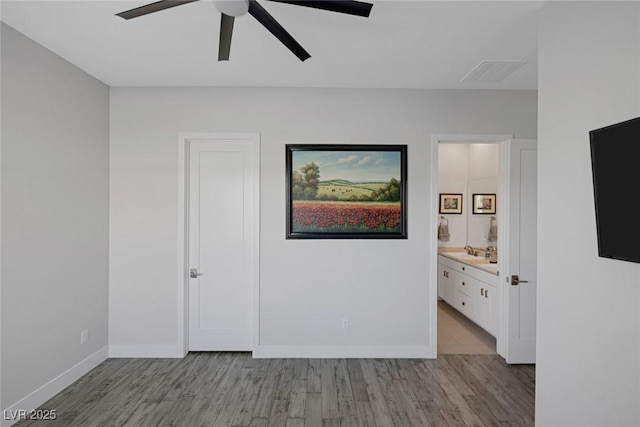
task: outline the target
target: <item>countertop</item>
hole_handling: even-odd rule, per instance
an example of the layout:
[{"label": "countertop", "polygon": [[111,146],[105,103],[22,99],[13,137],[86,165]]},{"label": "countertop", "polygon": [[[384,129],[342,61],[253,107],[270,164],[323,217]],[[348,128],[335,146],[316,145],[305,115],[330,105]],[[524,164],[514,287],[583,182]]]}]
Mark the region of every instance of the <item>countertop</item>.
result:
[{"label": "countertop", "polygon": [[490,263],[489,260],[483,257],[477,257],[461,258],[452,254],[466,254],[465,248],[446,247],[442,247],[438,249],[438,254],[446,257],[453,260],[479,269],[487,272],[494,275],[498,276],[499,274],[496,263]]}]

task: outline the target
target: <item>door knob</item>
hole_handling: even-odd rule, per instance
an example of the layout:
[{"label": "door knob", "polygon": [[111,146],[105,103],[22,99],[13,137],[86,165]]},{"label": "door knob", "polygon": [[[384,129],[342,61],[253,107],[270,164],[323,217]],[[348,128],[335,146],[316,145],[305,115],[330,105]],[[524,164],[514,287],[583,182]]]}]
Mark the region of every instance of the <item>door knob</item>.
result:
[{"label": "door knob", "polygon": [[528,281],[526,280],[521,280],[518,275],[512,275],[511,278],[511,285],[516,286],[520,283],[528,283]]},{"label": "door knob", "polygon": [[196,278],[200,276],[204,275],[204,273],[198,273],[198,271],[196,268],[192,268],[191,270],[190,268],[189,274],[190,278]]}]

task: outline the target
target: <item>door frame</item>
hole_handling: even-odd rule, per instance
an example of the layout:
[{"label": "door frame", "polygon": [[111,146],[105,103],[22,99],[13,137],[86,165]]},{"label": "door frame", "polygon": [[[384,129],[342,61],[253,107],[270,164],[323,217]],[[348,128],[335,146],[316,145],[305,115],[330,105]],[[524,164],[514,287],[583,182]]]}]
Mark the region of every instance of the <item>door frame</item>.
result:
[{"label": "door frame", "polygon": [[[431,159],[431,181],[429,219],[430,238],[429,242],[430,254],[429,264],[430,268],[428,292],[430,297],[429,324],[429,346],[432,350],[432,358],[437,358],[437,311],[438,289],[437,285],[438,273],[438,246],[435,233],[438,228],[439,215],[437,209],[439,202],[438,177],[438,148],[440,143],[491,143],[499,145],[498,200],[497,207],[498,227],[499,231],[497,245],[498,253],[502,254],[498,258],[498,270],[502,273],[499,278],[506,277],[508,262],[508,223],[509,147],[514,135],[506,134],[485,135],[481,134],[432,134],[430,151]],[[505,319],[506,307],[505,282],[500,279],[500,290],[498,330],[496,336],[496,351],[500,356],[505,357],[506,341],[506,331]]]},{"label": "door frame", "polygon": [[189,150],[191,141],[204,142],[248,142],[252,144],[254,159],[254,199],[253,226],[254,226],[252,266],[254,270],[253,281],[251,288],[252,309],[250,314],[252,318],[252,352],[256,352],[259,344],[259,329],[260,321],[259,317],[260,273],[260,133],[179,133],[178,160],[178,240],[177,315],[178,319],[177,342],[178,357],[184,357],[188,352],[189,303],[188,253],[189,183]]}]

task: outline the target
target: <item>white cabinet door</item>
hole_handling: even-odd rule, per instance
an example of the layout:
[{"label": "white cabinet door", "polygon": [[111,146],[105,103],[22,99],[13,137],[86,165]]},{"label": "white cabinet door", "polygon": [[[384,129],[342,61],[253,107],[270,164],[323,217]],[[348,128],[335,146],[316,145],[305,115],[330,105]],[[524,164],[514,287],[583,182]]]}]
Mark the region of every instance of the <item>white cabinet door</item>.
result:
[{"label": "white cabinet door", "polygon": [[485,282],[477,281],[474,287],[474,295],[473,295],[475,306],[475,322],[489,333],[495,336],[497,332],[498,317],[498,293],[497,288],[486,283]]},{"label": "white cabinet door", "polygon": [[445,301],[453,306],[457,302],[456,295],[456,291],[455,284],[456,276],[457,272],[448,267],[444,270],[447,278],[446,280]]},{"label": "white cabinet door", "polygon": [[439,293],[440,297],[450,305],[454,305],[455,303],[454,299],[456,291],[454,287],[453,275],[455,272],[449,267],[441,263],[439,265],[439,280],[438,278]]},{"label": "white cabinet door", "polygon": [[447,267],[440,263],[438,265],[438,297],[446,301],[445,295],[446,293],[447,281],[448,283],[446,271]]}]

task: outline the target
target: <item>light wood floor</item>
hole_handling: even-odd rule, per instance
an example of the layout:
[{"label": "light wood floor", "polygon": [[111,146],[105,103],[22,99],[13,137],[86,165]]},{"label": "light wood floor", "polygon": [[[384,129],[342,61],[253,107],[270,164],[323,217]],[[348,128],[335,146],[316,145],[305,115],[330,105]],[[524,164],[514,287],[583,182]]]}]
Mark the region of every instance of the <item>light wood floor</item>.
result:
[{"label": "light wood floor", "polygon": [[496,354],[496,339],[487,332],[474,323],[458,311],[443,301],[438,301],[438,354]]},{"label": "light wood floor", "polygon": [[58,417],[54,422],[24,421],[16,425],[23,426],[57,425],[62,426],[283,426],[289,427],[352,426],[408,427],[415,426],[531,426],[534,422],[534,366],[509,366],[497,355],[440,355],[437,360],[389,359],[252,359],[249,353],[190,353],[185,359],[109,359],[43,405],[42,409],[56,409]]}]

